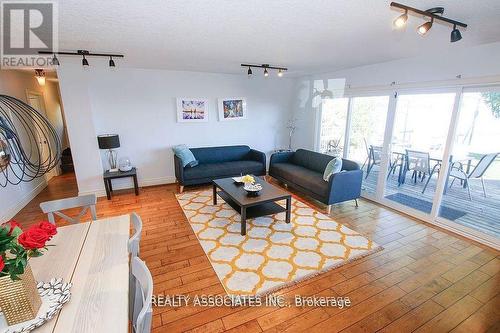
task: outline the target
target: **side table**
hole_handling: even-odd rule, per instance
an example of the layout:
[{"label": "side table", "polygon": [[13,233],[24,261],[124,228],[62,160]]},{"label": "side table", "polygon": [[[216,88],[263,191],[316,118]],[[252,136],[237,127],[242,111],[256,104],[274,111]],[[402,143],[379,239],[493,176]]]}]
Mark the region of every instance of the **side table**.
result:
[{"label": "side table", "polygon": [[121,172],[123,171],[110,172],[108,171],[104,172],[103,177],[106,191],[107,199],[110,200],[113,191],[112,184],[112,179],[114,179],[132,177],[134,182],[135,195],[139,195],[139,189],[138,185],[136,168],[135,167],[130,170],[131,171]]}]

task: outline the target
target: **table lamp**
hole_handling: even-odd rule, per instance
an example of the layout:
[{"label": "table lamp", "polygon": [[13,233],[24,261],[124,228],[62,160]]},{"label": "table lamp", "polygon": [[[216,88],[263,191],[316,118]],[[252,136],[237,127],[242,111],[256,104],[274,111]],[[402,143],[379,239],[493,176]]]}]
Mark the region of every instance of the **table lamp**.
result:
[{"label": "table lamp", "polygon": [[119,136],[116,134],[106,134],[97,136],[98,144],[100,149],[108,149],[107,155],[110,168],[108,171],[110,172],[114,172],[118,171],[117,164],[117,154],[114,150],[115,148],[119,148],[120,146]]}]

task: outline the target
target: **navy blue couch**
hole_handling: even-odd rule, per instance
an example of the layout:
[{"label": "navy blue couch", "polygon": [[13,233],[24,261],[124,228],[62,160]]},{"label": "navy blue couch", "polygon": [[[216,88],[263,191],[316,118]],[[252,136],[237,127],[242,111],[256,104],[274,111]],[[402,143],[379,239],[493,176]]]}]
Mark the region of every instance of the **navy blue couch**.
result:
[{"label": "navy blue couch", "polygon": [[180,159],[174,155],[175,175],[178,182],[181,187],[181,192],[183,186],[188,185],[206,184],[215,179],[251,174],[258,176],[262,176],[266,174],[266,155],[262,152],[252,149],[247,146],[225,146],[221,147],[191,148],[192,153],[199,163],[196,167],[183,167]]},{"label": "navy blue couch", "polygon": [[327,164],[334,158],[330,155],[322,154],[308,150],[300,149],[295,152],[283,152],[272,154],[269,169],[269,175],[278,180],[297,189],[315,199],[327,205],[329,205],[349,200],[355,200],[360,197],[363,173],[359,166],[356,162],[344,159],[342,165],[342,171],[331,176],[327,183],[323,178],[323,174]]}]

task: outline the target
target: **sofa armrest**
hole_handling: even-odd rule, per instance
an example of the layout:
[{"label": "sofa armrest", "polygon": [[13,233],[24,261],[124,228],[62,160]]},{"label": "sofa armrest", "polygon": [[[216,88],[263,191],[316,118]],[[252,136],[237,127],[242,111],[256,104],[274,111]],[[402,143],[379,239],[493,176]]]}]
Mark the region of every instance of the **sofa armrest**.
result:
[{"label": "sofa armrest", "polygon": [[345,171],[341,172],[331,175],[329,180],[330,188],[328,202],[328,204],[331,204],[359,198],[361,194],[361,189],[363,174],[363,170],[353,170],[349,171]]},{"label": "sofa armrest", "polygon": [[254,149],[251,149],[249,152],[249,157],[250,159],[261,163],[265,166],[266,164],[266,157],[265,153],[262,152]]},{"label": "sofa armrest", "polygon": [[184,168],[181,160],[178,156],[174,155],[174,164],[175,176],[178,182],[182,185],[184,180],[183,174]]},{"label": "sofa armrest", "polygon": [[276,152],[271,155],[270,164],[270,166],[275,163],[288,163],[290,162],[292,157],[294,154],[294,152]]}]

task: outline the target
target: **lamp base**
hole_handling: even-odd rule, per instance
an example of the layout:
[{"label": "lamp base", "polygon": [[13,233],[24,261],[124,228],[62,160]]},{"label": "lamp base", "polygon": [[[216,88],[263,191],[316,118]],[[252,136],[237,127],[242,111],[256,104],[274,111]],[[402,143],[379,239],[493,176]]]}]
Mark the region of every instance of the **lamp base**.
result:
[{"label": "lamp base", "polygon": [[109,169],[108,172],[117,172],[120,170],[117,168],[111,168],[113,169]]}]

